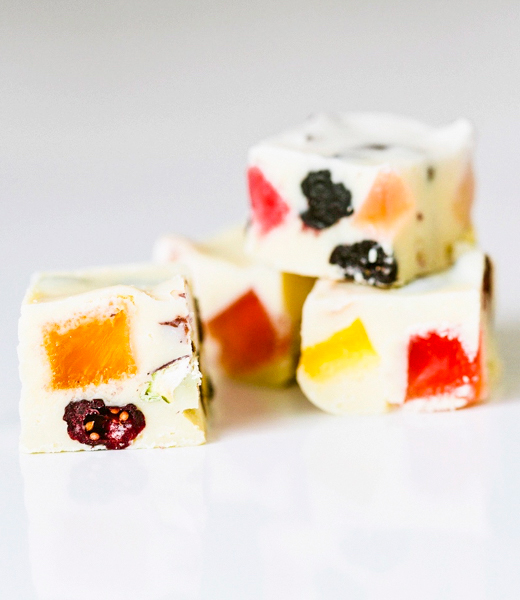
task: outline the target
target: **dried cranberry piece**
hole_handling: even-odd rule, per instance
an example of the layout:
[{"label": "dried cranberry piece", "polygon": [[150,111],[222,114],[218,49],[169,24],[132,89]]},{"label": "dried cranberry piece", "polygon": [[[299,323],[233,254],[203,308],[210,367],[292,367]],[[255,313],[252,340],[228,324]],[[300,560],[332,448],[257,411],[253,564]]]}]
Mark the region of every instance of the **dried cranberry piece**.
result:
[{"label": "dried cranberry piece", "polygon": [[124,406],[106,406],[103,400],[99,399],[89,400],[71,401],[65,408],[63,419],[67,424],[67,430],[70,437],[78,442],[91,446],[103,445],[108,449],[125,449],[134,440],[145,427],[145,418],[142,412],[133,404],[128,404]]}]

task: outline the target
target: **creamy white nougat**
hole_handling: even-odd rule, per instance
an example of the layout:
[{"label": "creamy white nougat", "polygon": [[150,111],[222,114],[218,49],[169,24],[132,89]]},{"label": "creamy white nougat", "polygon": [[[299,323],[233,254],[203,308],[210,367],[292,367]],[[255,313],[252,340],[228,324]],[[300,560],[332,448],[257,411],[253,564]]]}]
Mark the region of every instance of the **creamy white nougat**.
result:
[{"label": "creamy white nougat", "polygon": [[205,406],[201,393],[202,377],[199,366],[199,345],[196,314],[189,287],[179,270],[167,265],[139,264],[77,271],[35,274],[23,301],[19,326],[19,356],[22,387],[20,408],[21,420],[21,449],[27,452],[52,452],[110,448],[144,448],[195,445],[205,442],[206,428]]},{"label": "creamy white nougat", "polygon": [[404,284],[417,276],[441,270],[452,263],[452,249],[455,242],[472,238],[471,209],[474,191],[474,181],[471,161],[474,142],[473,128],[469,122],[461,119],[446,127],[434,128],[411,119],[385,114],[353,113],[336,115],[320,114],[311,118],[301,126],[260,143],[250,149],[248,175],[251,204],[251,220],[248,232],[247,249],[252,256],[283,271],[338,280],[343,278],[382,287]]},{"label": "creamy white nougat", "polygon": [[235,378],[265,385],[283,385],[294,379],[299,350],[299,331],[303,302],[314,281],[310,278],[283,273],[257,263],[244,253],[244,228],[236,227],[225,231],[204,243],[195,243],[181,236],[165,236],[157,241],[154,251],[154,258],[162,263],[172,261],[183,264],[191,274],[195,294],[199,304],[201,317],[210,364],[221,369],[228,375]]},{"label": "creamy white nougat", "polygon": [[454,409],[485,399],[488,387],[488,366],[493,356],[490,351],[491,281],[491,263],[481,251],[466,248],[451,268],[442,273],[419,279],[403,287],[386,290],[344,282],[319,280],[305,302],[302,323],[302,352],[297,377],[300,387],[310,400],[325,411],[337,414],[383,412],[393,405],[403,405],[426,411]]}]

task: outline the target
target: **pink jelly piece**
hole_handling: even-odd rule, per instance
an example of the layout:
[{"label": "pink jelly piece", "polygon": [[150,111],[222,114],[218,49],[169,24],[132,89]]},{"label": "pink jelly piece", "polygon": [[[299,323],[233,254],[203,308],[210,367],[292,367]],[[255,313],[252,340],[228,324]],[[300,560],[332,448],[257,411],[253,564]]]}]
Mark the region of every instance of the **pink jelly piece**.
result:
[{"label": "pink jelly piece", "polygon": [[260,228],[261,233],[265,234],[282,223],[285,217],[289,211],[289,207],[270,183],[265,178],[262,172],[256,167],[251,167],[248,171],[248,180],[253,216],[253,220]]},{"label": "pink jelly piece", "polygon": [[408,350],[408,384],[406,401],[423,398],[448,394],[463,386],[469,386],[468,392],[463,394],[469,403],[479,399],[482,375],[481,370],[480,350],[471,362],[457,337],[450,337],[433,332],[429,332],[426,336],[415,336],[410,339]]}]

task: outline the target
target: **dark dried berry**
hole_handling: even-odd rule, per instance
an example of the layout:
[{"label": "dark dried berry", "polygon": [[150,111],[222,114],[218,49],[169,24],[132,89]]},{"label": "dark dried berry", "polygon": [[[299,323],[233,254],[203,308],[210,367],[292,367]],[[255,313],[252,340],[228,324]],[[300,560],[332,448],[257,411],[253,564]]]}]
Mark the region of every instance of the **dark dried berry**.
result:
[{"label": "dark dried berry", "polygon": [[160,325],[170,326],[176,328],[182,326],[185,334],[188,335],[190,330],[189,322],[187,317],[177,317],[171,321],[165,322],[161,322]]},{"label": "dark dried berry", "polygon": [[373,144],[369,144],[362,146],[359,147],[360,150],[366,150],[383,151],[388,149],[390,147],[386,144],[383,144],[375,143]]},{"label": "dark dried berry", "polygon": [[107,407],[101,399],[72,401],[65,408],[63,419],[67,424],[67,430],[70,437],[79,442],[90,446],[103,445],[108,449],[123,449],[129,446],[130,444],[145,427],[145,418],[143,414],[133,403],[120,407]]},{"label": "dark dried berry", "polygon": [[482,288],[483,296],[483,305],[484,309],[489,308],[493,301],[493,278],[493,265],[489,257],[486,254],[485,259],[485,267],[484,271]]},{"label": "dark dried berry", "polygon": [[395,282],[398,270],[395,258],[391,255],[387,255],[382,248],[377,242],[370,240],[363,241],[349,245],[338,245],[331,254],[329,262],[340,266],[344,271],[345,278],[349,280],[357,280],[362,279],[371,285],[382,287],[388,286]]},{"label": "dark dried berry", "polygon": [[351,204],[351,192],[341,183],[333,183],[331,179],[331,173],[327,170],[310,172],[301,183],[301,189],[308,202],[309,209],[300,215],[303,222],[309,227],[320,230],[331,226],[344,217],[350,216],[353,212],[353,208]]}]

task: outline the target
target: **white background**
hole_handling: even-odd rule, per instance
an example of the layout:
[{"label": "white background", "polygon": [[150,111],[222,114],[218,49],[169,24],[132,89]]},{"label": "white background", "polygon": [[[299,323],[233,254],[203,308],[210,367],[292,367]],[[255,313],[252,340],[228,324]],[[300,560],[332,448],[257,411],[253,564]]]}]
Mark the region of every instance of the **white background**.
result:
[{"label": "white background", "polygon": [[[519,397],[520,283],[520,158],[520,4],[518,0],[438,1],[267,0],[244,2],[198,1],[0,0],[0,299],[0,449],[0,590],[2,598],[82,599],[89,589],[103,599],[102,584],[114,579],[105,562],[116,561],[119,574],[127,568],[140,584],[115,587],[113,598],[490,598],[519,598],[520,412]],[[498,263],[498,326],[505,367],[502,401],[458,414],[412,420],[394,414],[386,419],[334,419],[309,408],[295,390],[275,398],[243,387],[221,394],[214,443],[193,452],[133,454],[91,458],[46,457],[24,469],[28,521],[16,448],[18,395],[16,325],[21,298],[32,271],[148,259],[155,237],[170,230],[199,238],[246,216],[244,169],[247,146],[320,110],[380,110],[408,114],[438,125],[464,115],[473,120],[479,133],[477,156],[478,196],[475,218],[481,242]],[[112,498],[75,506],[71,472],[84,473],[96,493],[112,489]],[[68,546],[88,558],[88,577],[80,577]],[[134,527],[120,529],[103,521],[108,511],[117,520],[120,512]],[[172,487],[151,485],[166,470]],[[41,574],[62,560],[64,569],[47,578]],[[79,539],[79,521],[94,535]],[[121,466],[126,478],[108,477]]]}]

